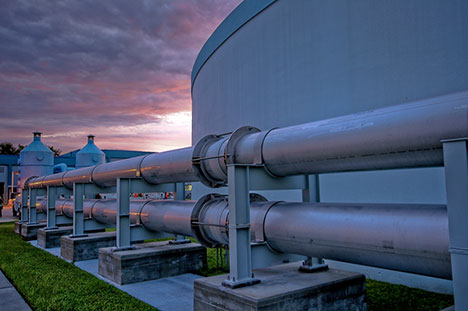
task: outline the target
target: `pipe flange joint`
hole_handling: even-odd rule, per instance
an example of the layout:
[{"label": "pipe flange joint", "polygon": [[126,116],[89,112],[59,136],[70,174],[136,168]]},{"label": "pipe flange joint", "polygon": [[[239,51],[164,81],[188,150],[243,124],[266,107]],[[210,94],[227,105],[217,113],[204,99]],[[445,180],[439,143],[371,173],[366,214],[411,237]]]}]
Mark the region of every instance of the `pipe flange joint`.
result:
[{"label": "pipe flange joint", "polygon": [[143,223],[141,216],[144,208],[150,203],[155,201],[157,200],[149,200],[145,202],[138,210],[138,214],[137,223],[135,224],[139,225],[142,225]]},{"label": "pipe flange joint", "polygon": [[200,224],[200,214],[202,210],[206,203],[212,200],[223,199],[227,197],[219,194],[208,194],[201,197],[196,203],[192,211],[191,218],[191,226],[193,235],[199,243],[207,247],[212,248],[219,246],[219,243],[207,239],[203,233],[203,228]]},{"label": "pipe flange joint", "polygon": [[218,180],[211,177],[206,170],[204,166],[204,161],[206,160],[204,157],[209,146],[223,138],[226,134],[221,135],[208,135],[199,140],[195,146],[193,150],[192,157],[192,165],[195,172],[200,181],[205,185],[212,188],[217,188],[221,187],[226,186],[226,182],[223,180]]},{"label": "pipe flange joint", "polygon": [[[224,152],[224,158],[226,164],[262,164],[260,163],[237,163],[237,160],[235,156],[235,153],[238,142],[244,137],[250,134],[261,132],[261,130],[255,127],[251,126],[243,126],[234,131],[229,138],[227,145]],[[261,155],[261,149],[260,152]]]},{"label": "pipe flange joint", "polygon": [[144,155],[139,161],[137,165],[137,169],[135,173],[135,176],[138,178],[140,178],[146,182],[146,183],[151,184],[148,180],[147,181],[143,175],[142,170],[142,164],[145,159],[152,154],[146,154],[148,155]]},{"label": "pipe flange joint", "polygon": [[270,249],[272,249],[271,248],[266,240],[264,226],[266,217],[271,208],[277,204],[283,202],[281,201],[270,201],[262,205],[260,210],[255,214],[254,219],[251,219],[252,226],[251,229],[252,240],[256,242],[261,243],[265,242]]},{"label": "pipe flange joint", "polygon": [[96,184],[94,185],[98,186],[98,184],[94,182],[94,171],[100,166],[106,163],[100,163],[102,164],[95,165],[92,169],[89,175],[89,179],[88,182],[91,183]]},{"label": "pipe flange joint", "polygon": [[264,142],[267,136],[274,130],[278,128],[279,127],[275,127],[263,132],[263,134],[262,135],[258,137],[255,145],[255,149],[259,151],[255,154],[258,154],[259,158],[255,160],[260,164],[262,164],[264,169],[267,173],[273,177],[278,177],[273,174],[268,168],[264,161],[263,152],[263,148]]}]

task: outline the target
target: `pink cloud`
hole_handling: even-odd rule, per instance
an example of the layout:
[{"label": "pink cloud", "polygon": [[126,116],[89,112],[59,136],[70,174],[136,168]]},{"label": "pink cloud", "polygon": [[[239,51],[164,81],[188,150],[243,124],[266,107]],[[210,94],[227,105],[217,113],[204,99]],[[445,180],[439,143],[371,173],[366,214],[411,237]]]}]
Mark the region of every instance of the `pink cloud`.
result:
[{"label": "pink cloud", "polygon": [[240,0],[219,1],[215,0],[190,1],[186,0],[143,2],[114,1],[110,2],[80,1],[65,1],[62,6],[52,2],[36,4],[26,0],[0,3],[0,104],[3,112],[0,116],[0,141],[25,144],[31,141],[31,131],[42,130],[47,144],[56,146],[66,152],[79,148],[87,141],[85,137],[89,132],[97,135],[97,143],[101,148],[158,151],[190,145],[190,113],[191,109],[190,80],[191,69],[198,52],[215,28],[233,8],[239,4]]}]

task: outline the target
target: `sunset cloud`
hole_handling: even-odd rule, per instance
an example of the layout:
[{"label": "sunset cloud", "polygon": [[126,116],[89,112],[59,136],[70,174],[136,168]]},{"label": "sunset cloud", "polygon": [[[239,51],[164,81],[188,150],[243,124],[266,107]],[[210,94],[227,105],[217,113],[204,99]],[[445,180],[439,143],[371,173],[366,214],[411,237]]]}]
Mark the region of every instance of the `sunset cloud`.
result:
[{"label": "sunset cloud", "polygon": [[37,130],[44,132],[44,141],[65,151],[75,150],[85,144],[87,133],[94,133],[97,137],[96,142],[102,148],[159,151],[190,145],[191,116],[190,75],[195,58],[203,44],[219,23],[239,4],[240,0],[96,1],[43,1],[24,0],[20,1],[1,1],[0,6],[0,126],[0,141],[25,144],[31,142],[31,132]]}]

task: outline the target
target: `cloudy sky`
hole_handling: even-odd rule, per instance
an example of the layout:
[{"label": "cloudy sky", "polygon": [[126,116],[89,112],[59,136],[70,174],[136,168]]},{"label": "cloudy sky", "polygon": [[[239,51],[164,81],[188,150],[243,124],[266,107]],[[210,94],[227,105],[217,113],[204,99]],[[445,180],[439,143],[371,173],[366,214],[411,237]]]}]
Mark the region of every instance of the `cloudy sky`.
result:
[{"label": "cloudy sky", "polygon": [[86,141],[86,135],[90,133],[96,135],[96,144],[103,149],[122,149],[160,151],[191,145],[191,114],[190,75],[195,58],[204,43],[219,23],[239,4],[242,0],[187,0],[107,1],[85,0],[44,1],[26,0],[0,0],[0,142],[7,141],[17,144],[28,144],[32,139],[31,131],[42,131],[45,143],[55,146],[65,152],[80,148]]}]

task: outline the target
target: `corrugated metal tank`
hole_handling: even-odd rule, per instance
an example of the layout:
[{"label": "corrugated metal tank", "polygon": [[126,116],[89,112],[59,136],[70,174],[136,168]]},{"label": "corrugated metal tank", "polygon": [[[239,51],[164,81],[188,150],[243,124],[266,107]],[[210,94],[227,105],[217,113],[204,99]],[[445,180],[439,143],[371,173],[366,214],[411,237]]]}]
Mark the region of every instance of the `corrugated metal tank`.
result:
[{"label": "corrugated metal tank", "polygon": [[[244,1],[232,12],[207,41],[196,60],[192,74],[192,95],[193,107],[192,140],[194,144],[205,135],[228,132],[245,125],[252,125],[264,130],[329,118],[456,92],[468,89],[468,1],[414,0],[375,1],[371,0],[304,1],[300,0],[266,0],[262,1]],[[417,169],[320,175],[321,201],[336,202],[419,203],[446,203],[445,188],[442,168]],[[300,200],[300,191],[285,191],[266,195],[269,200]],[[201,185],[194,185],[193,199],[207,192]]]},{"label": "corrugated metal tank", "polygon": [[41,138],[41,132],[33,132],[33,141],[20,152],[20,156],[18,161],[19,167],[19,183],[20,189],[22,189],[25,181],[30,177],[35,176],[39,176],[48,175],[53,173],[54,159],[54,154],[47,146],[42,143]]},{"label": "corrugated metal tank", "polygon": [[76,155],[76,168],[80,168],[85,167],[101,164],[106,162],[105,154],[95,145],[94,141],[95,135],[88,135],[88,142]]}]

